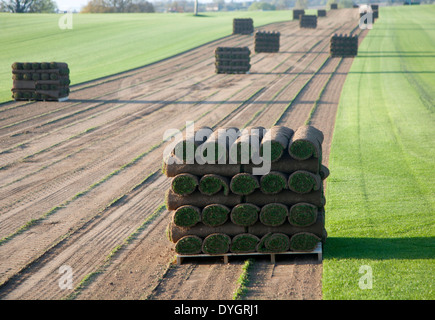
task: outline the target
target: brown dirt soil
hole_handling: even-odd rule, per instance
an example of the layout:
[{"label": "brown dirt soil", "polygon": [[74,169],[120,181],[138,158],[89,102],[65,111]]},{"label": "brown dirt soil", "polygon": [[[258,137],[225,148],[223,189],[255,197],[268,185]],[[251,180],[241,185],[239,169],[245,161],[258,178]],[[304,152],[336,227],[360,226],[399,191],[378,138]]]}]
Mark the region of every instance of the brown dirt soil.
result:
[{"label": "brown dirt soil", "polygon": [[[174,264],[175,252],[164,234],[170,218],[169,212],[161,209],[170,180],[160,173],[162,154],[167,144],[161,139],[168,128],[183,128],[187,121],[195,121],[195,126],[234,126],[259,125],[267,127],[277,124],[295,127],[309,121],[324,132],[324,162],[327,163],[337,107],[342,85],[353,59],[328,58],[329,37],[335,32],[347,33],[357,25],[358,10],[332,10],[325,19],[321,18],[317,29],[299,29],[297,21],[277,23],[260,29],[281,31],[281,51],[276,54],[251,54],[251,74],[245,75],[214,74],[214,49],[218,46],[249,46],[252,53],[254,44],[252,36],[232,35],[154,64],[73,87],[68,101],[59,103],[39,102],[9,102],[0,107],[0,299],[231,299],[245,258],[237,258],[224,265],[221,258],[190,260],[179,266]],[[245,299],[321,299],[321,265],[308,256],[279,260],[274,266],[266,259],[257,259],[250,274],[252,280]],[[62,289],[58,282],[63,278],[59,271],[62,266],[71,266],[73,289]]]}]

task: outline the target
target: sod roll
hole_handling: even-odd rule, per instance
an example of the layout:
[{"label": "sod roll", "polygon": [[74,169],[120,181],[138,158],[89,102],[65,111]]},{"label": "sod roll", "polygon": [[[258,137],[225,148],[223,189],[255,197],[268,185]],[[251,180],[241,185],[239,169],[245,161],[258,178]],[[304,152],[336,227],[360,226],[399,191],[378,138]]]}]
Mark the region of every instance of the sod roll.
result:
[{"label": "sod roll", "polygon": [[202,209],[201,221],[206,225],[212,227],[216,227],[224,224],[228,219],[231,209],[226,206],[219,204],[212,204],[207,206]]},{"label": "sod roll", "polygon": [[281,172],[276,171],[272,171],[260,177],[260,188],[263,193],[268,194],[276,194],[287,188],[288,175]]},{"label": "sod roll", "polygon": [[267,226],[277,226],[281,225],[287,220],[288,216],[288,208],[287,206],[280,203],[271,203],[262,207],[260,213],[259,218],[262,224],[266,225]]},{"label": "sod roll", "polygon": [[291,225],[298,227],[306,227],[311,225],[315,223],[317,219],[318,213],[318,207],[309,203],[299,203],[290,207],[288,214],[288,220]]},{"label": "sod roll", "polygon": [[236,225],[229,221],[222,225],[215,227],[209,227],[202,223],[199,223],[194,226],[190,228],[183,228],[176,226],[171,220],[167,227],[167,236],[170,242],[176,243],[180,239],[185,236],[190,235],[194,235],[199,237],[204,238],[209,235],[215,233],[224,233],[232,237],[242,233],[246,232],[244,227]]},{"label": "sod roll", "polygon": [[290,250],[295,251],[306,252],[310,252],[314,250],[319,242],[321,242],[321,238],[317,236],[314,234],[307,232],[303,232],[295,234],[290,238]]},{"label": "sod roll", "polygon": [[319,174],[322,180],[324,180],[330,175],[330,171],[329,170],[326,166],[322,164],[320,168]]},{"label": "sod roll", "polygon": [[283,156],[284,152],[288,148],[290,139],[293,136],[294,132],[292,129],[284,126],[274,126],[269,129],[263,138],[261,144],[260,149],[260,153],[262,157],[267,156],[263,152],[263,150],[267,150],[265,148],[266,143],[270,143],[270,161],[275,162],[279,160]]},{"label": "sod roll", "polygon": [[213,195],[223,190],[224,194],[224,195],[228,195],[230,190],[229,183],[229,179],[226,177],[214,174],[207,174],[202,177],[201,178],[199,182],[199,191],[202,193],[206,195]]},{"label": "sod roll", "polygon": [[233,207],[231,211],[230,217],[232,222],[237,225],[247,227],[252,225],[256,223],[257,222],[260,209],[258,206],[248,203],[242,203]]},{"label": "sod roll", "polygon": [[172,179],[171,184],[171,188],[174,193],[181,195],[188,195],[193,193],[196,189],[199,183],[198,178],[197,176],[187,173],[182,173],[177,175]]},{"label": "sod roll", "polygon": [[242,233],[244,234],[239,234],[232,238],[232,241],[230,247],[230,251],[234,253],[251,253],[256,251],[256,248],[260,240],[257,236],[247,233]]},{"label": "sod roll", "polygon": [[202,176],[206,174],[214,174],[227,177],[231,177],[241,172],[241,164],[203,164],[201,165],[197,164],[193,164],[177,163],[175,157],[171,156],[162,161],[162,172],[168,177],[174,177],[178,174],[183,173],[188,173],[199,176]]},{"label": "sod roll", "polygon": [[202,163],[214,164],[218,163],[221,164],[225,163],[229,163],[228,155],[230,146],[236,141],[239,135],[239,129],[235,127],[230,127],[226,128],[220,128],[214,131],[208,138],[201,146],[201,153]]},{"label": "sod roll", "polygon": [[230,248],[231,243],[231,239],[227,234],[221,233],[216,233],[208,235],[203,241],[202,246],[202,251],[207,254],[223,254],[228,252]]},{"label": "sod roll", "polygon": [[321,189],[321,180],[320,175],[309,172],[308,171],[298,170],[290,175],[288,179],[288,187],[291,191],[302,194]]},{"label": "sod roll", "polygon": [[176,144],[171,154],[181,159],[185,162],[194,163],[195,158],[195,154],[199,146],[206,141],[206,140],[210,135],[213,131],[210,127],[204,127],[206,126],[200,128],[192,133],[186,132],[183,137],[182,141]]},{"label": "sod roll", "polygon": [[242,197],[238,195],[234,194],[224,195],[223,192],[210,196],[207,196],[197,191],[191,194],[183,196],[177,194],[170,189],[166,191],[165,198],[166,206],[168,210],[174,210],[184,205],[192,205],[201,208],[211,204],[222,204],[227,206],[232,207],[242,202]]},{"label": "sod roll", "polygon": [[178,208],[174,211],[173,216],[173,220],[174,224],[180,227],[191,227],[195,225],[199,222],[201,221],[201,210],[197,207],[189,205],[185,205]]},{"label": "sod roll", "polygon": [[290,140],[288,150],[289,154],[295,159],[300,160],[305,160],[311,158],[309,157],[321,158],[321,146],[324,140],[324,136],[322,132],[316,128],[310,125],[306,125],[298,128]]},{"label": "sod roll", "polygon": [[265,194],[258,190],[246,196],[246,202],[254,204],[258,206],[263,206],[270,203],[281,203],[290,206],[302,202],[306,202],[311,203],[319,207],[326,205],[326,200],[323,194],[322,188],[318,190],[303,194],[297,193],[290,190],[284,190],[277,194]]},{"label": "sod roll", "polygon": [[176,253],[183,255],[185,254],[186,255],[197,254],[201,253],[202,247],[202,239],[196,236],[192,235],[187,235],[180,239],[176,242],[175,249]]},{"label": "sod roll", "polygon": [[266,129],[260,126],[251,126],[245,128],[241,131],[239,136],[230,147],[230,151],[229,155],[232,163],[237,163],[246,164],[250,163],[253,157],[259,158],[260,144],[263,138],[264,133]]},{"label": "sod roll", "polygon": [[286,234],[275,232],[270,232],[263,236],[260,240],[257,246],[257,251],[260,252],[268,253],[283,252],[288,251],[288,250],[290,246],[290,242],[289,238]]},{"label": "sod roll", "polygon": [[231,181],[230,182],[230,188],[233,193],[239,195],[248,195],[252,193],[258,188],[260,187],[259,178],[249,173],[239,173],[232,177]]}]

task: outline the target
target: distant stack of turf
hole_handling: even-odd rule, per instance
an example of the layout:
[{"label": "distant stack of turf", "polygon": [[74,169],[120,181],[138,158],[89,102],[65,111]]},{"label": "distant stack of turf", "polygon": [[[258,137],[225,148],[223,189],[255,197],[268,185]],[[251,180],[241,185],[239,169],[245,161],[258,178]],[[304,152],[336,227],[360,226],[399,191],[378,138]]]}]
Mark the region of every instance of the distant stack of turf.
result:
[{"label": "distant stack of turf", "polygon": [[70,91],[69,87],[70,83],[69,74],[69,69],[66,63],[57,62],[27,63],[16,62],[12,64],[12,72],[13,86],[11,90],[12,92],[12,98],[17,101],[24,100],[35,100],[57,101],[65,99],[68,97]]},{"label": "distant stack of turf", "polygon": [[377,4],[372,4],[370,5],[373,13],[373,19],[378,19],[379,17],[379,5]]},{"label": "distant stack of turf", "polygon": [[294,9],[293,12],[293,20],[299,20],[301,16],[305,14],[305,10],[303,9]]},{"label": "distant stack of turf", "polygon": [[317,14],[318,17],[326,17],[327,13],[328,12],[324,9],[318,9]]},{"label": "distant stack of turf", "polygon": [[333,10],[337,10],[338,8],[338,4],[336,3],[331,3],[330,5],[330,9]]},{"label": "distant stack of turf", "polygon": [[[167,235],[170,241],[175,243],[175,250],[179,255],[241,253],[250,253],[254,252],[273,253],[291,251],[312,251],[318,244],[326,239],[323,185],[322,181],[328,177],[330,171],[321,164],[323,133],[312,126],[302,126],[295,131],[284,126],[276,126],[267,130],[261,127],[248,127],[242,130],[235,128],[219,128],[214,131],[207,127],[202,128],[189,137],[185,137],[173,150],[172,154],[163,161],[163,173],[172,179],[170,188],[166,194],[166,205],[172,217],[167,229]],[[257,175],[255,170],[264,165],[253,161],[255,155],[265,156],[266,150],[270,150],[270,171],[265,174]],[[180,150],[181,146],[195,150],[196,157],[188,156]],[[218,163],[203,163],[205,158],[216,160]]]},{"label": "distant stack of turf", "polygon": [[299,20],[301,29],[302,28],[317,28],[317,16],[315,15],[306,15],[304,14],[300,16],[300,20]]},{"label": "distant stack of turf", "polygon": [[335,34],[331,37],[330,44],[330,55],[333,57],[349,57],[356,56],[358,52],[358,35],[344,35],[340,34],[340,35]]},{"label": "distant stack of turf", "polygon": [[233,34],[251,34],[254,32],[253,19],[249,18],[234,18],[233,21]]},{"label": "distant stack of turf", "polygon": [[247,73],[250,69],[250,51],[248,47],[217,47],[215,50],[215,67],[216,73],[236,74],[237,73]]},{"label": "distant stack of turf", "polygon": [[255,52],[259,53],[260,52],[266,52],[268,53],[279,52],[280,46],[280,33],[278,32],[264,32],[258,31],[255,35],[255,39],[254,48]]}]

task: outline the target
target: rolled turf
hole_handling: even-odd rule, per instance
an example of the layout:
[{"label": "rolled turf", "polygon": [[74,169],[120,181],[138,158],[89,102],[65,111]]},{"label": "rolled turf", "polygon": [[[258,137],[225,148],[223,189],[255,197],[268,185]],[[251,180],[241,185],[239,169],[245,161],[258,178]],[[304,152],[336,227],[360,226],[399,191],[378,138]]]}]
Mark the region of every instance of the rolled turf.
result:
[{"label": "rolled turf", "polygon": [[282,204],[278,203],[271,203],[262,207],[260,213],[259,218],[261,222],[265,225],[270,226],[278,226],[283,224],[286,220],[288,216],[288,207]]},{"label": "rolled turf", "polygon": [[243,234],[236,235],[232,240],[230,248],[230,251],[234,253],[248,253],[255,252],[258,244],[260,240],[257,236],[247,233],[243,233]]},{"label": "rolled turf", "polygon": [[203,241],[202,246],[202,251],[207,254],[223,254],[228,252],[230,247],[231,242],[231,238],[226,234],[222,233],[216,233],[208,235]]},{"label": "rolled turf", "polygon": [[314,234],[307,232],[303,232],[295,234],[290,238],[290,248],[292,251],[296,251],[309,252],[314,250],[319,242],[321,242],[321,238],[320,238]]},{"label": "rolled turf", "polygon": [[198,191],[198,190],[191,194],[182,196],[177,194],[170,189],[165,192],[165,203],[168,210],[174,210],[181,206],[186,205],[192,205],[201,208],[211,204],[216,204],[216,203],[225,205],[229,207],[232,207],[242,202],[242,196],[234,194],[224,195],[223,192],[210,196],[207,196]]},{"label": "rolled turf", "polygon": [[230,190],[229,185],[229,179],[226,177],[218,175],[212,174],[206,174],[200,179],[199,184],[199,191],[204,194],[209,195],[213,195],[223,190],[224,195],[228,195]]},{"label": "rolled turf", "polygon": [[216,227],[224,224],[228,219],[231,210],[226,206],[219,204],[211,204],[202,209],[202,214],[201,219],[204,224],[211,227]]},{"label": "rolled turf", "polygon": [[243,203],[237,205],[232,208],[230,216],[232,222],[237,225],[246,227],[254,224],[257,222],[260,209],[258,206],[248,203]]},{"label": "rolled turf", "polygon": [[305,160],[311,157],[320,158],[321,156],[321,146],[324,140],[324,136],[322,132],[314,127],[312,126],[306,125],[298,128],[290,140],[288,149],[289,155],[298,160]]},{"label": "rolled turf", "polygon": [[287,188],[288,175],[277,171],[272,171],[260,177],[260,188],[263,193],[268,194],[275,194],[280,192],[284,189],[288,189]]},{"label": "rolled turf", "polygon": [[177,226],[171,221],[170,221],[167,228],[167,236],[170,242],[176,243],[180,239],[185,236],[190,235],[194,235],[199,237],[204,238],[209,235],[215,233],[224,233],[232,237],[242,233],[246,232],[244,227],[233,224],[231,221],[228,221],[222,225],[215,227],[210,227],[202,223],[199,223],[194,226],[190,228],[182,228]]},{"label": "rolled turf", "polygon": [[254,192],[255,190],[256,189],[260,187],[259,179],[258,177],[248,173],[240,173],[233,176],[230,182],[230,188],[233,193],[239,195],[248,195]]},{"label": "rolled turf", "polygon": [[173,216],[173,220],[174,224],[180,227],[191,227],[195,225],[199,222],[201,221],[201,210],[197,207],[189,205],[185,205],[178,208],[174,212]]},{"label": "rolled turf", "polygon": [[200,147],[201,157],[201,163],[215,164],[217,163],[221,164],[225,163],[229,163],[228,155],[230,146],[235,142],[239,135],[239,129],[235,127],[230,127],[226,128],[220,128],[214,131],[208,138]]},{"label": "rolled turf", "polygon": [[289,209],[288,216],[288,220],[291,225],[299,227],[304,227],[309,226],[315,223],[317,219],[318,213],[318,207],[315,206],[309,203],[299,203],[294,205]]},{"label": "rolled turf", "polygon": [[187,235],[180,239],[176,242],[175,249],[176,253],[189,255],[190,254],[197,254],[201,253],[202,247],[202,239],[197,236],[193,235]]},{"label": "rolled turf", "polygon": [[291,191],[302,194],[321,189],[321,180],[320,175],[309,172],[308,171],[298,170],[290,175],[288,179],[288,187]]},{"label": "rolled turf", "polygon": [[265,144],[270,142],[270,161],[275,162],[279,160],[287,149],[289,145],[289,142],[294,133],[293,129],[283,126],[274,126],[269,129],[263,138],[260,148],[260,155],[264,157],[263,150],[265,150]]},{"label": "rolled turf", "polygon": [[206,141],[213,131],[210,127],[202,127],[191,134],[185,133],[183,138],[180,142],[176,144],[171,154],[181,159],[186,162],[193,164],[195,159],[195,154],[200,145]]},{"label": "rolled turf", "polygon": [[257,190],[251,194],[247,195],[245,199],[246,202],[254,204],[258,206],[263,206],[270,203],[281,203],[290,206],[296,204],[300,202],[306,202],[311,203],[319,207],[326,205],[326,200],[323,194],[322,188],[308,193],[302,194],[294,192],[290,190],[283,190],[277,194],[265,194],[259,190]]},{"label": "rolled turf", "polygon": [[177,194],[182,195],[188,195],[193,193],[196,189],[199,183],[199,180],[197,176],[187,173],[181,173],[176,176],[172,179],[171,186],[172,190]]},{"label": "rolled turf", "polygon": [[324,180],[330,175],[330,171],[329,170],[325,165],[321,165],[320,168],[319,174],[322,180]]},{"label": "rolled turf", "polygon": [[283,252],[288,251],[290,246],[290,242],[289,238],[286,234],[280,233],[272,233],[272,232],[263,236],[257,246],[257,251],[266,253]]},{"label": "rolled turf", "polygon": [[251,126],[243,129],[240,133],[240,135],[230,147],[229,154],[232,163],[238,163],[247,164],[251,162],[252,155],[253,156],[259,157],[260,148],[260,144],[263,138],[265,128],[260,126]]},{"label": "rolled turf", "polygon": [[241,172],[241,164],[203,164],[201,165],[197,164],[193,164],[177,163],[175,156],[168,156],[162,163],[162,172],[168,177],[174,177],[178,174],[183,173],[188,173],[199,176],[202,176],[206,174],[214,174],[227,177],[231,177]]}]

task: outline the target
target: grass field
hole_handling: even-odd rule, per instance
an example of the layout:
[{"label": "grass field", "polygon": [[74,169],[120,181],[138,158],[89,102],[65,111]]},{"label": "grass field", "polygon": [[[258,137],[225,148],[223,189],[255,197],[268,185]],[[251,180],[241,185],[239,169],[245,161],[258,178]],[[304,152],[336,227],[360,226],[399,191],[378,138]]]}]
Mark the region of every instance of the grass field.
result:
[{"label": "grass field", "polygon": [[232,18],[249,17],[253,18],[255,27],[274,22],[292,20],[292,11],[236,12],[209,13],[196,17],[190,14],[73,14],[72,29],[59,29],[59,19],[64,15],[50,14],[27,14],[23,15],[0,13],[0,26],[2,30],[0,37],[2,48],[0,55],[0,103],[11,99],[11,63],[18,61],[60,61],[69,63],[72,85],[142,66],[166,58],[208,42],[232,34]]},{"label": "grass field", "polygon": [[328,179],[327,194],[327,215],[326,226],[329,237],[326,243],[323,276],[323,299],[435,299],[435,293],[435,150],[435,63],[435,6],[407,7],[381,8],[380,17],[360,47],[342,92],[335,128],[330,160],[331,175]]}]

